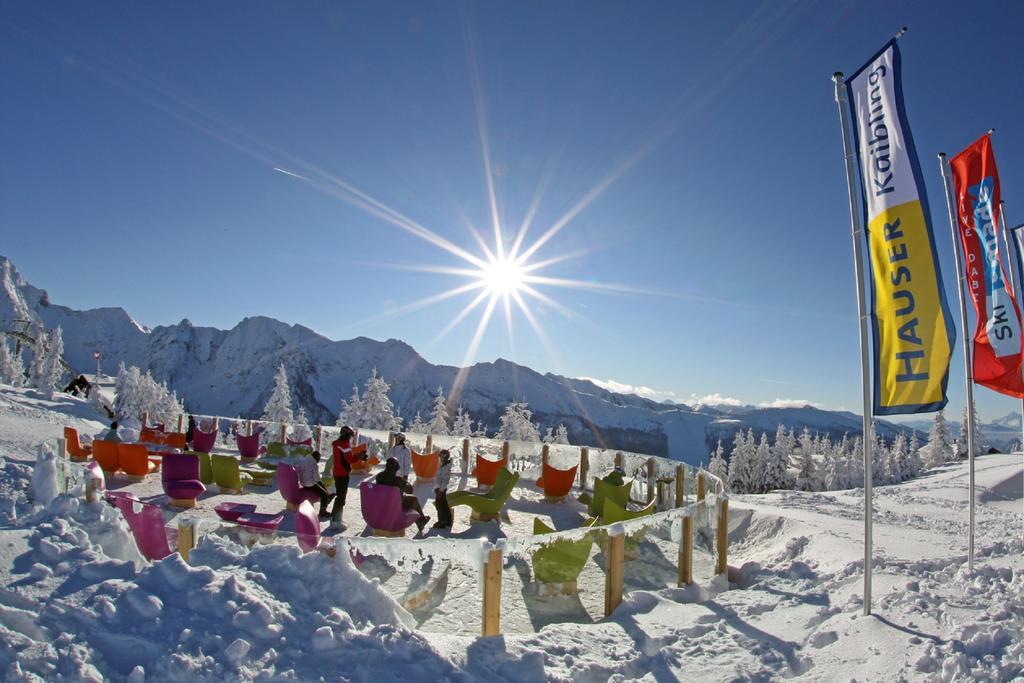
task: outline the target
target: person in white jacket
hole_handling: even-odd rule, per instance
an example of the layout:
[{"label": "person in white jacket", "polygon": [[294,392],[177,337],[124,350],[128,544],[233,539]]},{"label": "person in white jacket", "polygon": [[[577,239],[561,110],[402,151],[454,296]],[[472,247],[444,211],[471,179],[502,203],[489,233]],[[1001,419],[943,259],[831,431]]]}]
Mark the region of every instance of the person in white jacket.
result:
[{"label": "person in white jacket", "polygon": [[385,460],[388,458],[393,458],[399,462],[399,475],[404,477],[409,478],[411,473],[411,451],[405,444],[406,439],[405,435],[401,433],[396,433],[394,439],[394,446],[388,450]]},{"label": "person in white jacket", "polygon": [[438,521],[434,524],[434,528],[443,529],[451,528],[453,521],[450,508],[447,502],[447,490],[450,484],[452,465],[450,453],[446,448],[439,453],[440,463],[435,479],[435,506],[438,516]]}]

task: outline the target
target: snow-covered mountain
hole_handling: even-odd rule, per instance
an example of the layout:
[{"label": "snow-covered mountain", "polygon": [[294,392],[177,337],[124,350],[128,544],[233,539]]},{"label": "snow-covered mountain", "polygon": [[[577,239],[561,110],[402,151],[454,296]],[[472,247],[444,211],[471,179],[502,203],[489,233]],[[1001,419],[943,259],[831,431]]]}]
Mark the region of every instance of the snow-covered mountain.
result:
[{"label": "snow-covered mountain", "polygon": [[[362,337],[334,342],[308,328],[263,317],[246,318],[229,330],[195,326],[189,321],[150,329],[138,323],[121,307],[78,311],[51,302],[46,292],[27,283],[9,260],[0,256],[3,295],[0,299],[0,326],[5,331],[30,329],[23,321],[42,322],[47,328],[62,327],[67,361],[82,373],[93,367],[92,352],[102,350],[104,366],[112,371],[120,361],[147,369],[179,393],[190,412],[258,417],[272,390],[274,373],[279,363],[286,365],[294,397],[313,421],[332,424],[342,398],[350,397],[354,383],[361,388],[375,367],[392,386],[391,398],[407,421],[418,411],[426,416],[438,385],[450,394],[459,368],[426,362],[409,344],[393,339],[382,342]],[[586,380],[541,373],[503,359],[472,365],[457,401],[475,418],[495,430],[504,407],[514,398],[527,401],[541,427],[566,424],[572,442],[674,457],[692,463],[703,462],[719,437],[728,445],[739,428],[774,434],[780,422],[801,431],[804,427],[836,438],[860,432],[861,419],[852,413],[827,411],[808,406],[796,408],[717,407],[662,403],[630,394],[615,393]],[[884,437],[893,438],[898,427],[882,422],[879,428]]]}]

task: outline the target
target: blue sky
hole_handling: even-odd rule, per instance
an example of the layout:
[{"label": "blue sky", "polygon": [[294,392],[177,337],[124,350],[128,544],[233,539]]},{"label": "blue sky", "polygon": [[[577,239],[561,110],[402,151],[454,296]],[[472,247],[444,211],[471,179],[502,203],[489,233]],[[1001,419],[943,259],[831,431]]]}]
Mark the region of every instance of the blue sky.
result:
[{"label": "blue sky", "polygon": [[[434,363],[462,364],[484,306],[480,306],[442,339],[437,336],[473,298],[472,292],[396,316],[395,309],[468,282],[465,276],[420,271],[419,267],[467,267],[463,260],[348,200],[340,182],[475,255],[481,252],[467,225],[494,241],[480,131],[483,120],[503,240],[508,248],[542,187],[526,246],[571,212],[573,218],[537,250],[534,261],[572,255],[541,274],[590,283],[587,290],[537,286],[561,306],[527,301],[549,344],[515,310],[511,337],[500,313],[492,321],[471,360],[508,358],[540,370],[646,387],[683,401],[714,394],[755,404],[790,398],[859,411],[859,354],[848,213],[840,136],[830,76],[836,69],[852,73],[903,24],[911,30],[901,42],[908,113],[924,170],[949,302],[957,312],[951,245],[936,152],[956,153],[992,125],[1010,223],[1024,222],[1024,110],[1016,87],[1022,61],[1015,46],[1024,9],[1012,3],[599,3],[174,3],[5,3],[0,14],[0,150],[2,252],[56,302],[79,308],[119,305],[150,327],[189,318],[194,324],[230,327],[247,315],[266,315],[305,325],[333,338],[403,338]],[[958,418],[965,399],[959,329],[946,414]],[[1016,410],[1020,403],[981,388],[975,392],[986,420]]]}]

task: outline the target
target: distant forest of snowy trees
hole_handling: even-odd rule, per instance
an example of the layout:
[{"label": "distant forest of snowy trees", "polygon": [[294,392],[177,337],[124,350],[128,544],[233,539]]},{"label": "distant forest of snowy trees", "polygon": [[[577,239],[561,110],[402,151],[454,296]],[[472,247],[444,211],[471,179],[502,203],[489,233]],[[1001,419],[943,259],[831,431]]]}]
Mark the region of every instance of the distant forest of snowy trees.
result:
[{"label": "distant forest of snowy trees", "polygon": [[[827,436],[812,435],[807,428],[798,436],[780,424],[772,441],[765,432],[757,440],[752,430],[738,432],[727,460],[721,441],[711,455],[707,471],[725,481],[729,490],[738,493],[763,493],[780,489],[793,489],[809,491],[838,490],[862,486],[864,479],[863,450],[861,436],[846,437],[835,443]],[[967,448],[964,436],[967,432],[966,408],[959,438],[953,440],[943,412],[936,413],[925,444],[921,445],[915,431],[909,437],[901,432],[890,442],[875,436],[872,452],[873,456],[872,481],[875,485],[898,483],[914,477],[923,471],[966,456]],[[988,447],[975,416],[975,455],[986,452]]]}]

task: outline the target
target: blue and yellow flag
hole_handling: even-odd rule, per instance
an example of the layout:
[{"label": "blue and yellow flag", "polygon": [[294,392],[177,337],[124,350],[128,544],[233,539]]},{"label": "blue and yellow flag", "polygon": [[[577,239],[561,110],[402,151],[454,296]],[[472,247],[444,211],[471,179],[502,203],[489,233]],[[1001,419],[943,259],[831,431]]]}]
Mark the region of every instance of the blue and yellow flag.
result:
[{"label": "blue and yellow flag", "polygon": [[846,82],[851,107],[871,271],[871,313],[873,333],[874,413],[880,415],[932,412],[945,407],[948,368],[955,335],[943,289],[925,190],[917,157],[905,112],[901,82],[901,60],[896,40],[892,41]]}]

